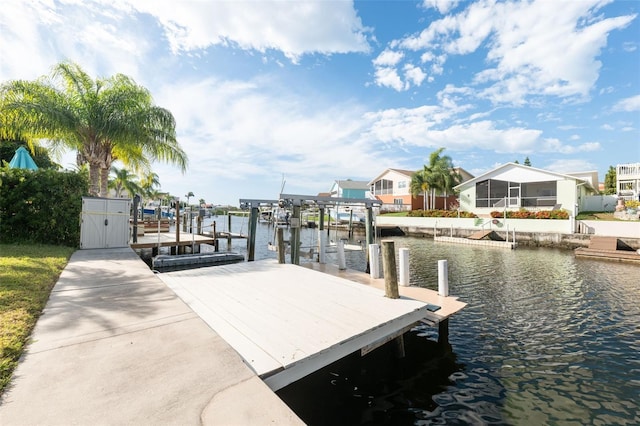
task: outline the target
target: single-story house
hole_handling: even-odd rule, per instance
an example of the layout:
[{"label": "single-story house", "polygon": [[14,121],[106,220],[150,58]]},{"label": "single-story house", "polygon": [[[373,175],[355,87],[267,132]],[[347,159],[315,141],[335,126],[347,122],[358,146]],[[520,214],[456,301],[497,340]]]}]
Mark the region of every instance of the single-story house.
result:
[{"label": "single-story house", "polygon": [[[424,209],[423,194],[412,196],[410,188],[411,184],[411,180],[416,171],[391,168],[388,168],[381,173],[368,183],[370,187],[371,194],[380,200],[383,204],[382,208],[386,210],[411,210]],[[454,201],[456,197],[451,194],[446,197],[442,194],[437,194],[436,200],[434,208],[442,209],[447,205]],[[471,174],[462,168],[458,167],[453,169],[461,176],[463,182],[473,178]]]},{"label": "single-story house", "polygon": [[515,163],[506,163],[490,171],[454,187],[459,193],[459,201],[460,209],[481,215],[488,214],[492,211],[515,210],[522,208],[533,210],[565,209],[574,215],[578,213],[582,199],[597,192],[597,172],[588,172],[568,174],[557,173]]},{"label": "single-story house", "polygon": [[345,180],[335,180],[330,190],[330,197],[336,197],[358,199],[369,199],[369,184],[365,181],[356,181],[349,179]]}]

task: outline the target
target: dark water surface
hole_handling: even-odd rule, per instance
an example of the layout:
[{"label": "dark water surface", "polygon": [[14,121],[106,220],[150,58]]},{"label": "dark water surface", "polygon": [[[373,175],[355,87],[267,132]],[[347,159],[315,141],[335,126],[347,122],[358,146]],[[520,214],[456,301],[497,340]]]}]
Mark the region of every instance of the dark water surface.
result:
[{"label": "dark water surface", "polygon": [[[503,424],[526,425],[640,424],[640,267],[636,265],[574,258],[573,252],[564,250],[519,248],[512,250],[435,243],[429,239],[395,237],[396,248],[410,248],[411,284],[437,290],[437,260],[448,259],[450,291],[469,305],[451,318],[449,325],[450,352],[435,343],[438,337],[437,328],[419,327],[406,336],[407,357],[402,361],[395,358],[393,345],[386,345],[363,358],[353,355],[277,392],[308,424],[418,425],[439,424]],[[273,241],[271,227],[259,226],[256,259],[276,256],[264,248],[267,241]],[[364,255],[360,252],[346,253],[349,268],[364,270]],[[316,237],[305,230],[302,237],[302,246],[313,244]],[[244,240],[233,247],[243,250]]]}]

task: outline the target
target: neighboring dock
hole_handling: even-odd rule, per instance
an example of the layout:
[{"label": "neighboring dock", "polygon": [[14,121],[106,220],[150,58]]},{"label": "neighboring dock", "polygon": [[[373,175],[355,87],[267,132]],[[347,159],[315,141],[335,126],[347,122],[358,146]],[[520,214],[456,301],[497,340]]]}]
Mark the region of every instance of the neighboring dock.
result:
[{"label": "neighboring dock", "polygon": [[484,230],[482,231],[478,231],[465,238],[441,236],[434,236],[434,242],[441,242],[491,247],[514,249],[518,246],[514,241],[507,241],[492,230]]},{"label": "neighboring dock", "polygon": [[613,261],[640,263],[640,250],[637,251],[616,237],[592,236],[588,247],[577,248],[574,252],[576,257],[580,257]]}]

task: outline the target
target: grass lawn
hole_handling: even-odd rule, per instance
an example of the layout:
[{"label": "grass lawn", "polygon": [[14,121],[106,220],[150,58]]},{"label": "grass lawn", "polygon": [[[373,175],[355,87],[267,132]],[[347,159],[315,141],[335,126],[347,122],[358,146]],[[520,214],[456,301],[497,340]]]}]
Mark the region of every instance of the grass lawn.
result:
[{"label": "grass lawn", "polygon": [[615,218],[613,212],[595,212],[586,211],[578,213],[576,220],[599,220],[614,221],[618,221],[622,219]]},{"label": "grass lawn", "polygon": [[57,246],[22,244],[0,244],[0,394],[2,394],[8,383],[38,318],[39,317],[60,274],[66,265],[75,248]]}]

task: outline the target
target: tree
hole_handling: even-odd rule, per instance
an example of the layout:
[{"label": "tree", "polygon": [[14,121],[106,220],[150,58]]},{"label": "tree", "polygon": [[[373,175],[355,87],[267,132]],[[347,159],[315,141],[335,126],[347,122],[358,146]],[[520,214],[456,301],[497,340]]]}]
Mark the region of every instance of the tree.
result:
[{"label": "tree", "polygon": [[137,175],[130,173],[126,168],[119,169],[112,165],[112,171],[115,175],[113,179],[109,181],[109,188],[114,189],[116,198],[120,198],[125,190],[131,199],[135,194],[139,194],[142,190],[137,180]]},{"label": "tree", "polygon": [[609,195],[613,194],[617,194],[618,190],[617,189],[617,172],[615,167],[610,166],[605,176],[604,185],[604,190],[605,194]]},{"label": "tree", "polygon": [[[450,157],[445,155],[441,156],[445,148],[440,148],[429,155],[429,164],[424,166],[422,172],[423,176],[422,179],[427,183],[431,193],[431,207],[435,206],[435,197],[437,192],[444,194],[453,193],[453,187],[457,185],[461,180],[460,176],[454,169],[452,161]],[[445,209],[448,207],[445,204]]]},{"label": "tree", "polygon": [[529,157],[527,156],[524,161],[523,165],[527,166],[531,166],[531,163]]},{"label": "tree", "polygon": [[28,140],[49,139],[54,152],[70,149],[76,150],[78,164],[89,163],[90,194],[106,196],[108,179],[112,164],[116,159],[135,171],[148,169],[152,161],[163,161],[178,165],[185,172],[187,165],[187,156],[176,140],[174,118],[168,110],[154,105],[149,91],[138,85],[130,78],[120,74],[108,78],[92,80],[76,63],[62,62],[54,67],[50,77],[32,81],[14,80],[0,86],[0,130],[6,135],[20,135]]},{"label": "tree", "polygon": [[427,198],[426,194],[430,187],[429,179],[429,173],[426,166],[424,166],[423,169],[416,171],[413,175],[410,184],[410,190],[411,194],[415,197],[422,194],[423,198],[423,210],[427,210],[426,203]]},{"label": "tree", "polygon": [[194,196],[194,193],[190,191],[184,196],[187,198],[186,206],[185,204],[186,207],[190,205],[189,202],[190,198]]},{"label": "tree", "polygon": [[206,204],[205,199],[201,198],[200,200],[199,198],[199,203],[200,207],[202,207]]}]

